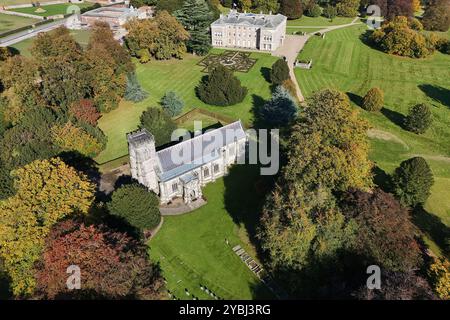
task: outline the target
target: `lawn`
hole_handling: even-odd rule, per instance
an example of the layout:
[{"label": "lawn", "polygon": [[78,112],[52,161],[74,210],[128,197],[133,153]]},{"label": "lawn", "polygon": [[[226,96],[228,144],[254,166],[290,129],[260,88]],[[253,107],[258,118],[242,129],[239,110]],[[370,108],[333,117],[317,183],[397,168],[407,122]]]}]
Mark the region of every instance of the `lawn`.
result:
[{"label": "lawn", "polygon": [[334,18],[331,22],[328,18],[322,16],[313,18],[314,17],[310,17],[303,15],[301,18],[293,20],[288,20],[287,23],[287,27],[302,26],[316,26],[325,27],[337,25],[341,25],[351,23],[354,18],[342,17],[338,17]]},{"label": "lawn", "polygon": [[40,20],[29,18],[16,16],[5,14],[0,14],[0,34],[2,33],[29,25],[31,25],[36,22],[41,21]]},{"label": "lawn", "polygon": [[[308,96],[315,91],[327,87],[333,87],[348,93],[357,109],[361,98],[371,87],[378,86],[385,92],[385,108],[379,113],[370,113],[361,109],[361,115],[369,121],[376,131],[371,134],[371,157],[382,170],[391,173],[402,160],[418,155],[427,159],[434,173],[436,181],[430,198],[425,207],[426,211],[416,221],[429,237],[427,241],[434,250],[439,252],[438,247],[443,248],[442,234],[448,234],[450,211],[450,143],[450,79],[449,74],[450,56],[437,52],[431,57],[421,60],[391,56],[371,48],[361,41],[361,37],[366,31],[366,26],[354,26],[328,33],[326,38],[312,37],[298,57],[305,59],[313,58],[312,70],[296,69],[296,75],[303,94]],[[433,125],[426,134],[417,135],[404,130],[401,123],[410,106],[423,101],[431,106],[434,120]]]},{"label": "lawn", "polygon": [[[197,107],[220,113],[235,119],[240,119],[247,123],[252,121],[253,117],[252,110],[254,103],[261,103],[262,99],[270,98],[270,84],[266,79],[269,69],[277,58],[265,53],[252,53],[251,57],[257,59],[256,63],[248,73],[234,73],[248,89],[248,94],[243,102],[232,106],[222,107],[208,105],[196,98],[195,88],[205,74],[201,72],[203,67],[196,65],[203,57],[194,56],[189,54],[185,55],[184,60],[152,61],[147,64],[136,64],[136,73],[143,88],[149,92],[149,97],[142,102],[135,104],[124,101],[120,104],[119,108],[103,115],[99,122],[99,126],[108,137],[107,148],[96,158],[97,162],[102,163],[127,154],[126,133],[136,129],[139,123],[140,114],[149,106],[157,106],[165,93],[170,90],[176,92],[185,102],[185,111]],[[213,53],[219,53],[221,50],[212,50]]]},{"label": "lawn", "polygon": [[[212,299],[200,290],[200,285],[206,286],[222,299],[258,299],[271,298],[272,294],[256,277],[232,250],[233,246],[240,244],[255,260],[256,254],[249,240],[248,234],[254,234],[254,226],[258,215],[260,202],[263,197],[256,192],[255,182],[260,176],[256,167],[234,166],[227,176],[207,185],[203,190],[208,204],[190,213],[178,216],[165,216],[163,225],[154,238],[149,241],[150,255],[154,261],[159,261],[169,290],[181,299],[192,299],[185,294],[185,289],[200,299]],[[230,242],[227,246],[225,239]]]},{"label": "lawn", "polygon": [[39,8],[33,7],[20,8],[10,9],[10,11],[12,11],[46,17],[56,15],[63,15],[68,13],[67,10],[70,6],[78,6],[80,9],[92,6],[92,3],[81,3],[73,4],[69,3],[65,3],[63,4],[41,5],[40,9],[41,8],[45,10],[45,12],[37,12],[35,11]]},{"label": "lawn", "polygon": [[[70,33],[81,46],[86,47],[88,44],[90,33],[88,30],[70,30]],[[30,49],[33,42],[34,38],[30,38],[23,41],[17,43],[12,46],[13,48],[17,49],[20,53],[21,54],[27,57],[28,57],[32,56],[29,50]]]}]

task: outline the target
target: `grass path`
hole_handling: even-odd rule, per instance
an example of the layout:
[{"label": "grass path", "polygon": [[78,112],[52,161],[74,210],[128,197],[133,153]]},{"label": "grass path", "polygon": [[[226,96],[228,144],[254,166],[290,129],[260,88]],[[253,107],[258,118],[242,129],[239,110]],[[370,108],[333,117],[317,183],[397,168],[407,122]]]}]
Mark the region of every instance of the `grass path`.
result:
[{"label": "grass path", "polygon": [[[371,87],[378,86],[385,92],[385,108],[379,113],[370,113],[360,109],[361,115],[369,121],[373,128],[369,135],[371,143],[370,158],[385,172],[390,173],[398,166],[400,162],[415,155],[420,155],[426,158],[432,168],[436,181],[432,194],[425,206],[427,213],[432,217],[436,217],[442,224],[437,223],[441,229],[448,230],[450,213],[450,164],[447,160],[450,156],[450,83],[448,68],[450,61],[450,56],[437,52],[427,59],[414,59],[391,56],[368,47],[361,39],[366,31],[364,24],[329,32],[324,40],[319,37],[311,37],[298,57],[305,59],[313,59],[313,66],[311,70],[295,69],[296,77],[304,95],[309,96],[315,91],[329,86],[347,92],[356,108],[360,104],[361,98]],[[432,126],[424,135],[417,135],[402,129],[402,121],[410,106],[423,101],[431,106],[434,121]],[[432,242],[437,238],[431,232],[427,241],[435,252],[440,248]],[[429,223],[434,220],[430,218],[425,220]],[[441,249],[443,243],[438,241]]]}]

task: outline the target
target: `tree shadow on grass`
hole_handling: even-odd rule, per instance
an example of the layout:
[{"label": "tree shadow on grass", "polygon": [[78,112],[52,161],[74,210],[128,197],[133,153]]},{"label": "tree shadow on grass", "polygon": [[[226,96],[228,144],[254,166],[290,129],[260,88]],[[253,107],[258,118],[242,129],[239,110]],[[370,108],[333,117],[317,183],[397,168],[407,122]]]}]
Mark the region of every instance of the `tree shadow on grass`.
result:
[{"label": "tree shadow on grass", "polygon": [[434,100],[434,101],[450,108],[450,90],[447,89],[443,87],[434,85],[426,84],[422,84],[418,86],[426,95]]},{"label": "tree shadow on grass", "polygon": [[346,92],[346,93],[350,100],[354,103],[359,107],[362,107],[362,104],[363,98],[360,96],[351,92]]},{"label": "tree shadow on grass", "polygon": [[422,206],[417,206],[413,211],[412,217],[414,223],[418,226],[420,230],[428,235],[441,249],[443,254],[445,254],[448,258],[450,255],[450,250],[448,242],[450,238],[450,228],[443,223],[439,217],[433,214],[426,211]]},{"label": "tree shadow on grass", "polygon": [[260,71],[262,76],[263,76],[263,77],[267,82],[271,83],[271,69],[267,67],[261,67]]},{"label": "tree shadow on grass", "polygon": [[229,173],[224,178],[225,189],[224,198],[225,208],[237,225],[243,225],[248,233],[251,243],[258,249],[258,242],[256,237],[260,216],[266,195],[271,189],[273,182],[273,176],[262,176],[258,165],[243,164],[233,166],[229,169]]},{"label": "tree shadow on grass", "polygon": [[254,116],[253,125],[256,129],[262,128],[266,128],[267,126],[262,116],[261,115],[261,109],[265,103],[267,101],[260,96],[253,94],[252,95],[252,108],[251,110]]},{"label": "tree shadow on grass", "polygon": [[396,111],[388,109],[383,107],[381,110],[381,113],[392,122],[401,128],[405,130],[404,125],[405,116],[402,114]]},{"label": "tree shadow on grass", "polygon": [[390,193],[392,193],[392,189],[391,176],[384,171],[384,170],[379,167],[375,165],[372,170],[373,178],[374,183],[384,191]]}]

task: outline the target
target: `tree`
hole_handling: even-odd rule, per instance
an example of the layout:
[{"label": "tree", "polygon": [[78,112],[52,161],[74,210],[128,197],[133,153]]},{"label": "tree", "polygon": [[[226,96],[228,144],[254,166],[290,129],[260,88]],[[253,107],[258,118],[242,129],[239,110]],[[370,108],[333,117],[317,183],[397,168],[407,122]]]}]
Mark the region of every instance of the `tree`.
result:
[{"label": "tree", "polygon": [[365,256],[369,264],[377,264],[381,267],[391,271],[408,271],[417,267],[421,260],[419,247],[415,239],[415,227],[411,221],[408,210],[404,207],[391,195],[379,189],[375,189],[371,193],[359,191],[355,191],[348,193],[345,199],[345,207],[344,211],[347,217],[353,217],[358,225],[358,231],[356,243],[356,249],[361,255]]},{"label": "tree", "polygon": [[251,9],[252,5],[252,0],[238,0],[237,2],[238,6],[241,11],[249,11]]},{"label": "tree", "polygon": [[260,111],[260,115],[264,122],[273,126],[277,127],[281,126],[284,127],[289,125],[296,117],[298,108],[293,99],[289,93],[285,88],[281,86],[277,86],[273,94],[271,99],[262,106]]},{"label": "tree", "polygon": [[323,11],[323,15],[329,19],[331,22],[336,17],[337,13],[337,8],[335,6],[327,5]]},{"label": "tree", "polygon": [[422,22],[426,30],[446,32],[450,26],[450,4],[448,0],[435,0],[426,7],[422,18]]},{"label": "tree", "polygon": [[296,19],[300,18],[303,14],[303,10],[302,5],[300,0],[281,0],[280,3],[280,10],[279,12],[284,15],[290,20]]},{"label": "tree", "polygon": [[443,257],[444,258],[433,258],[432,264],[430,266],[427,272],[432,284],[434,290],[439,297],[444,300],[450,300],[450,263],[447,259]]},{"label": "tree", "polygon": [[232,105],[243,101],[247,93],[247,88],[242,86],[240,80],[234,76],[232,71],[219,64],[211,70],[208,76],[204,77],[196,89],[198,97],[204,102],[208,104],[223,106]]},{"label": "tree", "polygon": [[315,276],[320,278],[319,269],[313,266],[323,266],[323,261],[333,264],[340,260],[340,253],[351,248],[355,237],[356,225],[352,218],[345,217],[336,206],[335,194],[356,186],[366,189],[371,186],[371,165],[368,159],[367,124],[358,117],[356,112],[350,106],[349,100],[343,93],[327,89],[314,94],[303,111],[301,117],[297,118],[290,131],[290,136],[286,144],[286,163],[281,172],[273,192],[268,197],[265,202],[258,236],[268,256],[271,268],[282,273],[291,290],[296,292],[302,288],[304,279],[301,275],[314,269]]},{"label": "tree", "polygon": [[35,285],[35,281],[32,270],[34,264],[39,258],[45,238],[53,225],[64,217],[77,213],[86,213],[91,205],[94,198],[94,185],[90,183],[84,175],[77,172],[72,168],[68,166],[58,158],[53,158],[49,160],[37,160],[23,167],[12,172],[16,194],[0,203],[0,256],[4,263],[4,267],[11,279],[11,287],[15,296],[26,296],[33,292]]},{"label": "tree", "polygon": [[278,59],[272,66],[270,76],[272,83],[276,85],[280,85],[281,84],[286,80],[290,78],[289,68],[285,60],[283,59]]},{"label": "tree", "polygon": [[337,15],[347,17],[355,17],[358,15],[360,6],[360,0],[341,0],[336,6],[337,11]]},{"label": "tree", "polygon": [[154,193],[149,191],[143,186],[134,182],[133,184],[123,186],[114,191],[111,200],[108,204],[108,208],[111,214],[124,218],[130,225],[142,231],[154,228],[158,225],[161,219],[159,208],[159,199]]},{"label": "tree", "polygon": [[170,13],[171,13],[179,9],[183,6],[184,0],[165,0],[163,1],[157,1],[156,7],[157,11],[157,12],[166,11]]},{"label": "tree", "polygon": [[424,158],[420,157],[415,157],[404,161],[400,165],[395,171],[392,178],[394,192],[402,204],[406,206],[414,206],[425,203],[431,193],[430,190],[434,182],[432,171]]},{"label": "tree", "polygon": [[204,55],[208,53],[211,47],[210,24],[213,22],[214,16],[212,11],[205,0],[185,0],[181,9],[174,12],[174,15],[189,33],[190,37],[186,43],[187,49],[195,54]]},{"label": "tree", "polygon": [[140,118],[140,127],[145,128],[154,135],[156,145],[159,146],[170,142],[173,131],[176,129],[176,124],[172,121],[171,117],[160,108],[151,107],[143,112]]},{"label": "tree", "polygon": [[278,12],[279,6],[279,4],[277,0],[253,0],[253,5],[258,12],[261,11],[267,14],[271,12],[274,14]]},{"label": "tree", "polygon": [[425,104],[418,104],[411,107],[404,121],[404,126],[405,124],[406,129],[417,134],[424,134],[431,125],[433,120],[431,112],[429,107]]},{"label": "tree", "polygon": [[86,156],[90,157],[94,157],[100,153],[103,149],[105,147],[101,145],[97,139],[89,134],[81,128],[74,125],[70,121],[63,125],[56,125],[51,128],[51,136],[55,144],[65,151],[76,151]]},{"label": "tree", "polygon": [[127,84],[125,93],[124,98],[128,101],[139,102],[145,100],[148,96],[148,92],[143,89],[142,88],[138,81],[137,77],[135,73],[132,73],[128,75],[127,80]]},{"label": "tree", "polygon": [[402,272],[396,272],[389,271],[385,272],[382,272],[382,284],[380,290],[372,290],[367,288],[367,284],[365,284],[355,293],[356,298],[364,300],[434,300],[435,298],[431,289],[426,280],[412,271]]},{"label": "tree", "polygon": [[9,197],[13,195],[14,193],[13,179],[10,175],[10,171],[2,165],[1,161],[0,163],[0,201]]},{"label": "tree", "polygon": [[381,10],[381,14],[384,18],[388,20],[392,20],[398,16],[413,17],[414,13],[412,0],[371,0],[370,3],[379,6]]},{"label": "tree", "polygon": [[422,34],[410,28],[410,24],[405,16],[394,17],[392,21],[384,24],[381,28],[376,30],[371,34],[370,38],[381,50],[390,54],[405,56],[413,58],[420,58],[425,57],[433,53],[435,48],[428,43]]},{"label": "tree", "polygon": [[378,87],[374,87],[369,90],[366,94],[363,99],[362,106],[365,110],[373,112],[379,111],[383,108],[384,104],[384,95],[383,91],[379,88]]},{"label": "tree", "polygon": [[186,51],[186,46],[185,42],[189,39],[189,34],[175,17],[171,16],[167,11],[160,11],[154,19],[133,20],[124,25],[128,32],[125,40],[126,44],[132,55],[136,56],[139,58],[144,57],[148,54],[159,60],[165,60],[173,58],[181,58]]},{"label": "tree", "polygon": [[95,104],[101,112],[108,112],[116,108],[119,102],[124,95],[126,88],[127,74],[134,71],[134,66],[131,61],[129,53],[115,40],[112,32],[108,24],[96,22],[93,27],[86,55],[90,67],[91,75],[91,85]]},{"label": "tree", "polygon": [[172,117],[179,115],[182,111],[184,104],[183,100],[174,92],[172,91],[168,91],[163,97],[161,101],[162,106],[166,113],[170,115]]},{"label": "tree", "polygon": [[317,4],[315,3],[311,5],[306,12],[306,15],[312,17],[319,17],[322,13],[322,8]]},{"label": "tree", "polygon": [[45,32],[39,33],[33,43],[31,50],[33,56],[38,66],[38,73],[40,80],[41,93],[47,104],[53,106],[67,107],[72,103],[81,99],[88,95],[89,91],[89,78],[86,76],[88,72],[88,67],[81,47],[70,34],[69,30],[64,27],[60,27],[50,32]]},{"label": "tree", "polygon": [[421,10],[421,4],[420,0],[412,0],[412,7],[414,12],[417,12]]},{"label": "tree", "polygon": [[93,126],[97,126],[97,121],[101,115],[97,109],[94,105],[92,100],[88,99],[83,99],[71,104],[69,110],[69,114],[75,117],[76,120],[80,121],[85,122]]},{"label": "tree", "polygon": [[[158,266],[148,261],[147,250],[145,246],[123,233],[115,232],[104,226],[87,225],[70,220],[66,220],[54,226],[47,238],[42,257],[34,271],[37,283],[37,297],[45,299],[157,299],[163,298],[163,283]],[[79,266],[81,273],[81,290],[69,290],[66,285],[67,277],[66,269],[71,265]]]}]

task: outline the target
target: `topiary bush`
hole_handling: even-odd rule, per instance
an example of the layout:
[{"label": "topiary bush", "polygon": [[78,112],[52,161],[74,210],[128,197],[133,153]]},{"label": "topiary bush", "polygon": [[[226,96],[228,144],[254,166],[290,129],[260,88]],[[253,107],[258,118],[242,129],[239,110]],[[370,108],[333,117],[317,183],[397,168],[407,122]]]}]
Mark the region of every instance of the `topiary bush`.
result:
[{"label": "topiary bush", "polygon": [[378,87],[374,87],[369,90],[364,97],[362,103],[362,108],[368,111],[375,112],[379,111],[383,108],[384,102],[384,95],[383,91],[379,88]]},{"label": "topiary bush", "polygon": [[279,59],[272,65],[270,77],[273,84],[278,85],[282,84],[284,81],[290,78],[289,69],[287,62],[283,59]]},{"label": "topiary bush", "polygon": [[419,204],[423,204],[429,197],[431,188],[434,182],[433,174],[425,159],[421,157],[416,157],[403,161],[395,171],[392,178],[393,188],[394,193],[402,204],[406,206],[411,206],[413,207]]},{"label": "topiary bush", "polygon": [[125,185],[115,190],[110,201],[107,206],[111,214],[123,218],[132,226],[142,231],[154,228],[158,225],[161,219],[159,208],[159,199],[153,192],[149,192],[145,187],[137,183],[134,183],[129,185]]},{"label": "topiary bush", "polygon": [[233,105],[243,101],[247,93],[247,88],[242,86],[240,80],[232,74],[234,73],[221,65],[216,65],[212,70],[208,76],[204,77],[199,85],[196,89],[198,97],[205,103],[214,105],[223,106]]},{"label": "topiary bush", "polygon": [[163,110],[159,108],[154,107],[150,107],[145,111],[141,114],[140,121],[141,121],[140,128],[146,128],[154,137],[156,146],[160,146],[170,142],[171,138],[173,132],[177,127],[169,115]]},{"label": "topiary bush", "polygon": [[405,119],[404,124],[405,128],[409,131],[413,132],[417,134],[421,134],[425,133],[427,129],[431,126],[432,122],[432,115],[429,107],[425,104],[418,104],[411,107],[408,114]]}]

